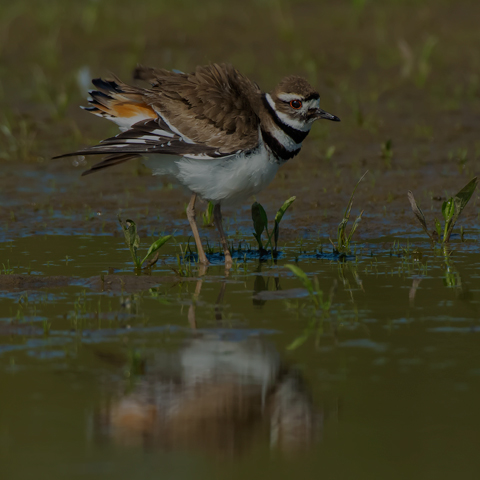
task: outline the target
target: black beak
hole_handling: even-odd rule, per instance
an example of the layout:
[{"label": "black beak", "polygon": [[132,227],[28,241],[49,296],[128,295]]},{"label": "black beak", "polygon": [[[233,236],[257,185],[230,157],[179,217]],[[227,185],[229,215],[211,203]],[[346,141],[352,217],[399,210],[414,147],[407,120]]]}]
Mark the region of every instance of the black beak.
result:
[{"label": "black beak", "polygon": [[340,118],[325,111],[319,108],[316,111],[316,118],[319,119],[325,119],[333,121],[340,121]]}]

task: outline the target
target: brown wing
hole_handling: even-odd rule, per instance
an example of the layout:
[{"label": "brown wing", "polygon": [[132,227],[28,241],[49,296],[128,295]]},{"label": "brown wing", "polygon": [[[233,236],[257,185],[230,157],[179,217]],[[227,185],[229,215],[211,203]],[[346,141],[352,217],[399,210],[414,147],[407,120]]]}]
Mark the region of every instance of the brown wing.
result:
[{"label": "brown wing", "polygon": [[259,119],[257,114],[261,91],[258,86],[240,73],[233,66],[225,64],[197,67],[196,72],[189,74],[179,73],[139,66],[135,72],[135,77],[148,81],[153,88],[143,90],[145,100],[171,127],[192,143],[208,145],[222,153],[232,153],[238,150],[247,150],[255,147],[258,142],[258,129]]},{"label": "brown wing", "polygon": [[199,68],[192,74],[138,67],[134,77],[149,81],[152,85],[151,90],[125,84],[118,79],[110,80],[94,79],[93,83],[99,89],[91,92],[90,107],[85,109],[92,113],[109,119],[118,124],[123,132],[114,137],[104,140],[98,145],[61,155],[55,158],[78,155],[107,155],[102,161],[83,174],[89,174],[131,159],[151,154],[164,154],[206,159],[227,156],[241,150],[254,149],[258,143],[258,107],[261,92],[258,86],[242,75],[230,65],[212,65]]}]

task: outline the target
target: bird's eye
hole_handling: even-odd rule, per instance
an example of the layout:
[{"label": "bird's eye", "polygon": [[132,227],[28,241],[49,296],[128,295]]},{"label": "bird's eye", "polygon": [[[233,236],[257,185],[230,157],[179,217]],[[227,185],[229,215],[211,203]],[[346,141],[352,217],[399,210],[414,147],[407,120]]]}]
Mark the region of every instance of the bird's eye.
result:
[{"label": "bird's eye", "polygon": [[302,102],[299,100],[294,100],[290,101],[290,106],[294,109],[300,109],[302,106]]}]

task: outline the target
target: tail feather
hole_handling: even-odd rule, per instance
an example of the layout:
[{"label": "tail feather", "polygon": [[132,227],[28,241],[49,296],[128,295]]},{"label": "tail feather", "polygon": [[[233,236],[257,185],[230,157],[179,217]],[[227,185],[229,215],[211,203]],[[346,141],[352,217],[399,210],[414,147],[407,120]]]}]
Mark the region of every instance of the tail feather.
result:
[{"label": "tail feather", "polygon": [[135,154],[113,154],[107,156],[100,162],[95,164],[88,170],[82,172],[81,176],[91,175],[89,174],[95,173],[103,169],[123,163],[131,159],[139,158],[142,156]]},{"label": "tail feather", "polygon": [[143,89],[127,85],[117,79],[113,80],[106,80],[99,78],[92,80],[93,85],[98,89],[90,91],[89,107],[81,107],[96,115],[109,119],[118,125],[122,129],[130,128],[134,124],[142,120],[157,118],[157,114],[153,109],[146,101]]}]

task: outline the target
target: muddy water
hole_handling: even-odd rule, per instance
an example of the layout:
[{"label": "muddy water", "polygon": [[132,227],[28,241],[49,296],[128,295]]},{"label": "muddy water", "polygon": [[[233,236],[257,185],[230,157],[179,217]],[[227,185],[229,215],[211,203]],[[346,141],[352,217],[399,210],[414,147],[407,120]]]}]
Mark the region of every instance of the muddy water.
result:
[{"label": "muddy water", "polygon": [[[122,239],[109,236],[36,235],[0,243],[0,258],[9,260],[10,275],[1,275],[0,320],[0,451],[5,478],[33,478],[40,469],[45,478],[132,478],[140,475],[144,478],[220,478],[269,477],[288,478],[297,474],[344,478],[451,478],[457,475],[460,461],[463,478],[474,478],[478,467],[478,400],[480,392],[478,248],[474,242],[454,243],[454,253],[447,258],[417,237],[394,247],[388,238],[357,246],[357,256],[339,263],[326,247],[321,254],[317,242],[287,243],[278,262],[250,257],[240,260],[227,278],[219,264],[198,279],[176,277],[175,246],[168,246],[152,276],[134,277]],[[300,267],[317,278],[325,299],[333,298],[328,314],[318,311],[298,280],[284,266],[297,260]]]}]

